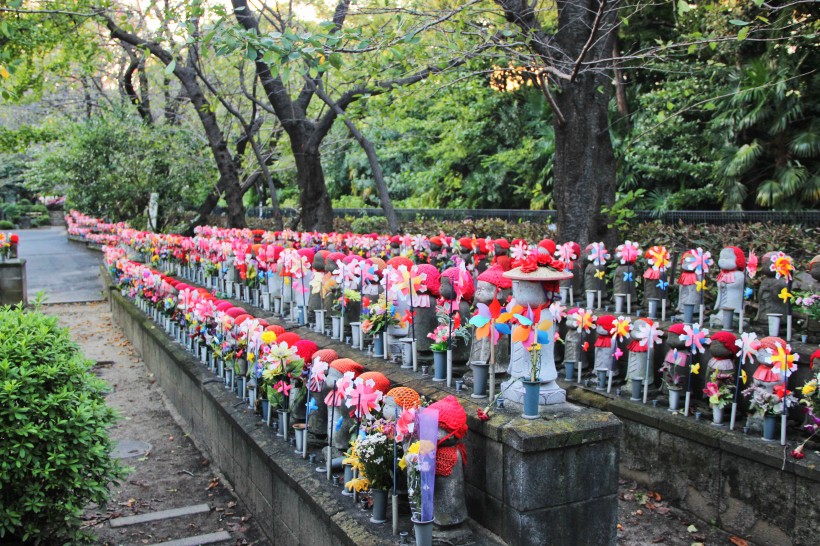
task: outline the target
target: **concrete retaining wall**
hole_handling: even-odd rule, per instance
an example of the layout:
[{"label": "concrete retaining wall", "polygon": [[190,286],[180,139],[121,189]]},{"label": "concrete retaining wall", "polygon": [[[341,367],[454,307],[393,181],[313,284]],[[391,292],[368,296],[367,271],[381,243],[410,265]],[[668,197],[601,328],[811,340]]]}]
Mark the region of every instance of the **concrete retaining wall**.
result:
[{"label": "concrete retaining wall", "polygon": [[787,455],[795,446],[794,441],[786,449],[777,442],[764,442],[759,437],[730,431],[725,427],[714,427],[710,423],[672,414],[662,407],[655,408],[619,399],[610,398],[576,386],[568,386],[568,397],[572,401],[615,413],[624,424],[621,448],[621,477],[633,479],[705,521],[759,544],[792,546],[817,544],[820,533],[820,471],[817,466],[820,457],[810,451],[805,459],[798,461]]},{"label": "concrete retaining wall", "polygon": [[[478,407],[466,394],[459,397],[468,414],[466,493],[470,518],[510,544],[521,545],[616,544],[618,460],[621,424],[612,414],[566,403],[547,418],[534,421],[522,419],[516,411],[498,415],[486,423],[474,416]],[[257,518],[271,541],[277,544],[379,544],[384,540],[351,518],[335,488],[331,490],[326,480],[305,462],[292,456],[292,447],[273,439],[270,429],[262,427],[259,418],[233,406],[238,402],[216,379],[116,290],[110,291],[114,317],[141,354],[196,438],[203,444]],[[394,385],[410,386],[433,400],[454,392],[380,359],[375,359],[300,327],[296,330],[300,336],[336,350],[341,357],[355,358],[370,370],[384,372]]]}]

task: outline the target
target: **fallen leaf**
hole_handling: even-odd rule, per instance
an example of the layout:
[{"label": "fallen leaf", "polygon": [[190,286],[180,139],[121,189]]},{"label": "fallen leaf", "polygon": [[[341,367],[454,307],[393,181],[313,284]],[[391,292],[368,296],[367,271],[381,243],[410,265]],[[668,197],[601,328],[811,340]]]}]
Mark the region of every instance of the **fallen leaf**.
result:
[{"label": "fallen leaf", "polygon": [[663,515],[670,513],[671,509],[668,507],[663,506],[659,506],[656,510],[657,513]]},{"label": "fallen leaf", "polygon": [[690,533],[694,533],[698,531],[697,527],[694,525],[690,525],[687,527],[687,531]]},{"label": "fallen leaf", "polygon": [[736,546],[748,546],[748,542],[740,537],[736,536],[732,535],[734,536],[730,536],[729,541]]},{"label": "fallen leaf", "polygon": [[227,503],[227,507],[230,508],[234,508],[236,505],[237,504],[236,501],[231,501]]},{"label": "fallen leaf", "polygon": [[656,505],[649,501],[648,500],[645,504],[645,507],[650,510],[654,510],[656,509]]},{"label": "fallen leaf", "polygon": [[208,484],[207,489],[208,490],[210,490],[215,488],[218,487],[219,483],[219,477],[215,477],[210,480],[209,486]]},{"label": "fallen leaf", "polygon": [[643,510],[640,509],[635,511],[636,515],[642,516],[643,514]]}]

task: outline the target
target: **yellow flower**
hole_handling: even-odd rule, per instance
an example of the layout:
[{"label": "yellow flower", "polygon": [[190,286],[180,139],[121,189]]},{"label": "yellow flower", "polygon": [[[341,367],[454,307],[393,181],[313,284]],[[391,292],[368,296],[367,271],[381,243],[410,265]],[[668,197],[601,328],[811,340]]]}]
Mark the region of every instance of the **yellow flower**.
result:
[{"label": "yellow flower", "polygon": [[696,291],[701,292],[699,291],[704,291],[706,288],[706,280],[698,280],[700,281],[696,281]]},{"label": "yellow flower", "polygon": [[157,255],[153,255],[151,259],[151,261],[155,263],[159,261],[159,256]]},{"label": "yellow flower", "polygon": [[264,344],[270,344],[276,341],[277,337],[274,331],[266,331],[262,334],[261,338]]},{"label": "yellow flower", "polygon": [[778,295],[779,298],[783,300],[785,304],[789,299],[793,298],[793,294],[789,293],[787,287],[783,287],[783,288]]},{"label": "yellow flower", "polygon": [[811,396],[817,389],[817,381],[812,381],[807,383],[802,387],[801,391],[804,396]]},{"label": "yellow flower", "polygon": [[701,363],[697,363],[691,366],[691,373],[696,375],[699,374],[700,364]]},{"label": "yellow flower", "polygon": [[253,353],[248,353],[247,358],[248,362],[253,362],[255,359],[255,354]]},{"label": "yellow flower", "polygon": [[369,480],[365,477],[361,476],[362,477],[355,478],[345,483],[345,488],[354,490],[357,492],[361,492],[365,490],[369,489],[370,484]]},{"label": "yellow flower", "polygon": [[605,272],[604,270],[596,270],[596,273],[594,274],[595,278],[602,279],[604,278]]}]

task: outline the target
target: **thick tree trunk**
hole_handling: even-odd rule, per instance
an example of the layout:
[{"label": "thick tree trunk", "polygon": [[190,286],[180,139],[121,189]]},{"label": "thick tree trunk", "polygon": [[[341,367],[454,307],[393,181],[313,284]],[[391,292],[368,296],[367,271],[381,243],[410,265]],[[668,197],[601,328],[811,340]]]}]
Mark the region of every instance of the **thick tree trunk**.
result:
[{"label": "thick tree trunk", "polygon": [[[607,222],[601,212],[602,206],[610,206],[614,203],[616,186],[615,179],[616,164],[609,132],[608,107],[612,91],[611,67],[602,65],[580,70],[573,81],[559,80],[560,91],[555,94],[555,102],[565,121],[561,123],[555,115],[554,197],[557,213],[557,223],[560,239],[576,241],[582,246],[593,241],[604,240],[611,244],[615,234],[608,233]],[[596,0],[567,0],[558,2],[559,22],[555,40],[560,50],[570,59],[578,58],[588,39],[600,2]],[[588,62],[610,57],[614,35],[615,11],[603,14],[598,35],[584,58]]]},{"label": "thick tree trunk", "polygon": [[303,149],[299,144],[298,140],[291,137],[291,147],[295,160],[297,171],[297,179],[300,190],[300,214],[303,231],[317,231],[328,232],[333,230],[333,215],[332,204],[328,194],[325,182],[320,153],[317,149]]}]

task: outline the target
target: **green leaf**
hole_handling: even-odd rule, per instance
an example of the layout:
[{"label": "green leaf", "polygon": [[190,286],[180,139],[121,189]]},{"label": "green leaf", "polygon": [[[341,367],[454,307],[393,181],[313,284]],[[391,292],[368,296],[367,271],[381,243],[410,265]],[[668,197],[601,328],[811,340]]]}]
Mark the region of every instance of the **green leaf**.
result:
[{"label": "green leaf", "polygon": [[174,72],[176,65],[176,60],[172,59],[170,63],[167,64],[164,70],[165,75],[170,75]]},{"label": "green leaf", "polygon": [[747,37],[749,33],[750,27],[746,26],[746,27],[741,28],[739,32],[738,33],[738,41],[742,41]]},{"label": "green leaf", "polygon": [[677,6],[677,10],[679,15],[682,15],[692,10],[692,9],[686,0],[678,0]]},{"label": "green leaf", "polygon": [[738,26],[747,26],[751,24],[752,23],[741,20],[737,19],[732,19],[728,21],[728,22],[733,25]]}]

